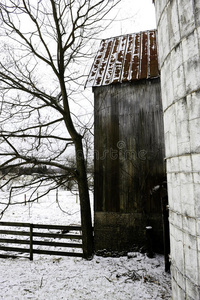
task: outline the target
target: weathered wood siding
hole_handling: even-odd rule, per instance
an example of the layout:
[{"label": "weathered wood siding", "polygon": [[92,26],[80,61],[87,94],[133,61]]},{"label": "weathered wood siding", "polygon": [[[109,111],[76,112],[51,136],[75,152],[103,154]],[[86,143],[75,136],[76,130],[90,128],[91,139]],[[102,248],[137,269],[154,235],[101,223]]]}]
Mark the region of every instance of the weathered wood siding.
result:
[{"label": "weathered wood siding", "polygon": [[[95,169],[95,222],[96,230],[96,241],[103,239],[97,239],[107,230],[107,236],[112,235],[115,230],[109,229],[109,212],[112,213],[112,226],[117,226],[117,221],[118,217],[123,215],[128,220],[124,222],[124,235],[129,236],[132,244],[139,231],[143,235],[145,229],[145,225],[152,225],[155,229],[155,236],[159,236],[160,244],[162,238],[161,201],[159,192],[154,192],[154,187],[161,183],[165,177],[164,148],[164,136],[162,108],[160,92],[160,83],[159,79],[140,81],[136,83],[127,83],[98,87],[93,88],[94,96],[95,126],[94,124]],[[123,226],[119,225],[119,232]],[[114,212],[117,219],[113,218]],[[120,248],[123,248],[122,243]]]}]

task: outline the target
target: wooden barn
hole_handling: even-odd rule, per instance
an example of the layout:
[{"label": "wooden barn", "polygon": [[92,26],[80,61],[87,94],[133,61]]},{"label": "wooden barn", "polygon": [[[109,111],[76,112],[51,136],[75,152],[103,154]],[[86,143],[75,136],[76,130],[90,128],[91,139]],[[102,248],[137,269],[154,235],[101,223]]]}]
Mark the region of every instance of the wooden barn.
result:
[{"label": "wooden barn", "polygon": [[161,191],[158,187],[165,179],[166,174],[164,158],[164,139],[163,118],[157,53],[156,36],[156,30],[135,33],[102,40],[100,47],[90,72],[86,86],[93,88],[94,98],[94,224],[95,250],[106,249],[112,251],[128,251],[135,247],[144,245],[146,238],[146,226],[152,226],[154,251],[162,251],[163,245],[162,215],[161,204]]}]

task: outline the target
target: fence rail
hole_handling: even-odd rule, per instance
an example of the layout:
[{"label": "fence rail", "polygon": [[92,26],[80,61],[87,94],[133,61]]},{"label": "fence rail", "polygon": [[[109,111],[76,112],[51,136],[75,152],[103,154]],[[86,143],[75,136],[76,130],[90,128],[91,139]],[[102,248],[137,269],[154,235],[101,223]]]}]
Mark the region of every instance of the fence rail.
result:
[{"label": "fence rail", "polygon": [[[11,255],[10,252],[18,252],[18,254],[25,253],[29,253],[30,260],[33,260],[33,254],[42,254],[49,255],[66,256],[83,257],[82,246],[82,230],[81,226],[71,226],[55,225],[33,224],[29,223],[7,222],[0,222],[0,257],[19,257],[16,255]],[[24,245],[24,247],[16,247],[12,244]],[[67,251],[66,248],[70,248],[70,250]],[[65,242],[68,238],[69,242]],[[15,227],[13,231],[13,227]]]}]

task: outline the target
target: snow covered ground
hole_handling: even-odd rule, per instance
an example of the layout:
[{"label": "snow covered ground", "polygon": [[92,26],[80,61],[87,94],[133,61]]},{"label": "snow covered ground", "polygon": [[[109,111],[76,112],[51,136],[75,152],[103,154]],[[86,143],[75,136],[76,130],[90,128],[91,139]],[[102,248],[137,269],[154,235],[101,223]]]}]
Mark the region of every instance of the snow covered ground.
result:
[{"label": "snow covered ground", "polygon": [[[62,299],[69,300],[76,300],[80,299],[87,300],[114,300],[122,300],[171,299],[171,283],[170,275],[164,272],[164,260],[162,255],[157,255],[151,260],[144,254],[137,252],[129,255],[117,258],[95,256],[92,260],[88,261],[81,258],[38,255],[34,254],[33,262],[26,258],[6,259],[0,258],[0,299],[7,300],[20,300],[31,299],[38,300],[43,299],[58,300]],[[55,191],[38,202],[31,204],[11,206],[0,221],[10,221],[69,225],[80,224],[79,204],[77,200],[77,196],[63,190],[59,190],[57,196]],[[24,200],[25,195],[20,195]]]}]

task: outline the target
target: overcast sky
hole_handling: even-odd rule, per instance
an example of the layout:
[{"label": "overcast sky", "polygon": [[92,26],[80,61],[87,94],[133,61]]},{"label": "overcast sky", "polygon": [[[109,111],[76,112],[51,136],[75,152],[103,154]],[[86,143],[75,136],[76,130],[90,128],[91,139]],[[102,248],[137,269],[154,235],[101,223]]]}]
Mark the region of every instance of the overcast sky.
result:
[{"label": "overcast sky", "polygon": [[121,0],[121,3],[116,7],[112,13],[114,15],[118,13],[117,19],[122,21],[115,21],[113,24],[111,29],[106,31],[102,37],[103,38],[109,38],[109,37],[121,35],[129,33],[133,33],[150,29],[156,29],[155,13],[155,9],[152,0]]}]

